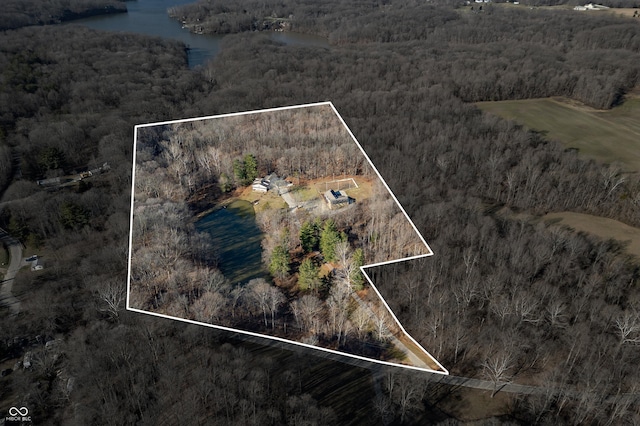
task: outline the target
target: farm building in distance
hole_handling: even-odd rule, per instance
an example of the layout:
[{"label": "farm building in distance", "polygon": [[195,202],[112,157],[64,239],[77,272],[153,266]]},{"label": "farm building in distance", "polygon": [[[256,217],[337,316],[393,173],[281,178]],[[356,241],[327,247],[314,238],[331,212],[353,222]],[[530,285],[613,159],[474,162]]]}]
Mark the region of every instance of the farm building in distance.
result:
[{"label": "farm building in distance", "polygon": [[602,10],[609,9],[609,7],[602,5],[590,3],[583,6],[579,5],[574,7],[574,10],[586,11],[587,10]]}]

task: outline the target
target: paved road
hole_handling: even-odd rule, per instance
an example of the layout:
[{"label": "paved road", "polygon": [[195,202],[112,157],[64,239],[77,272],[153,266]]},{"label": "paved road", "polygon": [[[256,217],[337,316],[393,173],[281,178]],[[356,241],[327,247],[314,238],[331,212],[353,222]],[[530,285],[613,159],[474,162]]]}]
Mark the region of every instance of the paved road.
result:
[{"label": "paved road", "polygon": [[[540,386],[532,386],[510,383],[498,382],[497,386],[497,390],[501,392],[532,395],[533,394],[553,394],[558,393],[575,398],[581,397],[585,393],[574,388],[568,387],[563,389]],[[424,373],[431,375],[431,382],[437,382],[455,386],[460,386],[484,390],[493,391],[495,386],[493,382],[484,380],[448,375],[442,375],[431,373]],[[621,394],[605,396],[601,401],[602,402],[611,404],[616,403],[623,403],[636,404],[640,403],[640,394],[636,393],[623,393]]]},{"label": "paved road", "polygon": [[456,386],[460,386],[491,391],[493,391],[495,385],[500,392],[527,394],[543,394],[548,392],[548,388],[524,385],[512,383],[498,382],[497,386],[492,381],[463,377],[448,375],[442,375],[432,374],[434,382],[438,382]]},{"label": "paved road", "polygon": [[12,295],[12,288],[15,276],[20,268],[24,264],[22,256],[22,246],[20,242],[14,238],[10,236],[7,232],[0,228],[0,242],[8,247],[10,254],[10,263],[7,271],[1,283],[0,292],[0,305],[9,306],[14,315],[20,312],[20,301]]}]

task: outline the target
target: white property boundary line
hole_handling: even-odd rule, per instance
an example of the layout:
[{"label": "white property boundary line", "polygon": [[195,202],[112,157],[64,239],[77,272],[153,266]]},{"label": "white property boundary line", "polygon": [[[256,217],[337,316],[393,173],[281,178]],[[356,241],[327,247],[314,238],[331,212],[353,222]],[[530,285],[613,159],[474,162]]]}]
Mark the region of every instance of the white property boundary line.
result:
[{"label": "white property boundary line", "polygon": [[[355,188],[359,188],[358,184],[357,183],[354,178],[347,178],[345,179],[340,179],[333,181],[336,182],[342,182],[351,180],[353,183],[355,187]],[[332,183],[334,182],[330,182],[328,183]]]},{"label": "white property boundary line", "polygon": [[[330,101],[322,102],[249,111],[160,122],[137,125],[134,128],[134,143],[132,173],[131,208],[130,221],[129,248],[126,309],[130,311],[149,315],[217,329],[232,332],[244,334],[249,336],[274,340],[282,343],[291,344],[332,354],[384,365],[445,375],[450,375],[447,370],[407,332],[371,280],[365,269],[373,267],[431,256],[433,252],[428,245],[373,163],[334,106]],[[442,371],[419,367],[400,364],[374,359],[299,342],[275,336],[270,336],[263,334],[217,325],[146,311],[130,307],[131,266],[132,250],[135,185],[135,177],[138,129],[148,127],[212,119],[261,113],[326,105],[330,106],[382,183],[428,251],[428,253],[367,265],[360,267],[363,274],[403,333],[420,349],[440,367]]]},{"label": "white property boundary line", "polygon": [[[341,179],[324,182],[325,186],[325,188],[330,184],[338,182],[342,182],[351,181],[356,189],[360,187],[358,185],[354,178],[344,178],[346,179]],[[316,186],[316,191],[317,189],[318,193],[322,193],[317,187],[323,183],[317,183],[313,185]]]}]

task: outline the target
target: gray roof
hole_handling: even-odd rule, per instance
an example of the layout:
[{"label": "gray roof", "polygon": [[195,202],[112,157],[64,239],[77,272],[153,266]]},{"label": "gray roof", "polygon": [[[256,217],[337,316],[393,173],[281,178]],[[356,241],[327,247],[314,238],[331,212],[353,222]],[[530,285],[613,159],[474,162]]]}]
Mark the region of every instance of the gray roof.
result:
[{"label": "gray roof", "polygon": [[343,191],[343,192],[331,190],[329,190],[324,193],[324,195],[328,202],[335,204],[341,203],[348,202],[348,198],[347,194]]}]

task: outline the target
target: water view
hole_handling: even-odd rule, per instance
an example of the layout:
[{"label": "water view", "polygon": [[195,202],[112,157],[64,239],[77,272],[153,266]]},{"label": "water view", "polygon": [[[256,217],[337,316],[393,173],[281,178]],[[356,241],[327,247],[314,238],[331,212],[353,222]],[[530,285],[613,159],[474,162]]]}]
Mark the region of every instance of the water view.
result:
[{"label": "water view", "polygon": [[223,208],[208,214],[196,223],[197,230],[209,233],[213,245],[218,253],[219,263],[218,267],[227,279],[233,284],[244,283],[254,278],[267,277],[267,273],[262,262],[262,233],[255,221],[255,212],[253,206],[250,202],[242,200],[235,200]]},{"label": "water view", "polygon": [[[169,17],[167,11],[170,7],[191,3],[196,0],[138,0],[127,2],[128,13],[97,16],[69,22],[73,24],[81,24],[93,29],[120,32],[131,32],[148,35],[165,37],[181,41],[189,47],[188,58],[190,67],[201,65],[218,54],[223,36],[217,35],[195,34],[182,27],[181,23]],[[271,32],[270,35],[273,40],[289,45],[322,47],[329,48],[327,39],[311,35],[288,32]]]}]

